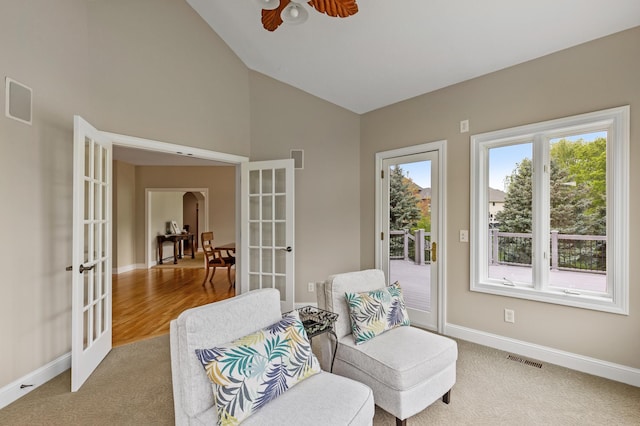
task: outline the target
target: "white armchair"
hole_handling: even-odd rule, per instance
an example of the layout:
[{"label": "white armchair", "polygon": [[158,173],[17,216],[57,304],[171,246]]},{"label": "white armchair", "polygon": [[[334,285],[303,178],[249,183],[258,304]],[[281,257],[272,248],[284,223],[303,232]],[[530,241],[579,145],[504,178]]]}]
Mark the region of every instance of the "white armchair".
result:
[{"label": "white armchair", "polygon": [[[217,415],[214,404],[212,387],[201,362],[196,358],[195,350],[214,347],[234,340],[273,324],[281,319],[279,291],[274,289],[252,291],[230,299],[187,310],[170,323],[171,362],[176,425],[216,425]],[[361,383],[326,372],[320,372],[302,381],[262,407],[244,421],[242,425],[371,425],[374,413],[374,403],[371,389]]]},{"label": "white armchair", "polygon": [[[323,283],[318,284],[317,294],[319,307],[340,314],[334,327],[338,340],[333,369],[334,373],[359,381],[369,386],[373,391],[376,405],[395,416],[397,425],[406,425],[406,419],[420,412],[440,398],[449,403],[450,391],[456,380],[457,343],[453,340],[415,327],[403,326],[387,331],[357,346],[352,335],[349,310],[345,297],[346,292],[366,292],[386,287],[384,273],[379,270],[367,270],[335,275]],[[330,359],[333,345],[326,343],[323,347],[323,359]]]}]

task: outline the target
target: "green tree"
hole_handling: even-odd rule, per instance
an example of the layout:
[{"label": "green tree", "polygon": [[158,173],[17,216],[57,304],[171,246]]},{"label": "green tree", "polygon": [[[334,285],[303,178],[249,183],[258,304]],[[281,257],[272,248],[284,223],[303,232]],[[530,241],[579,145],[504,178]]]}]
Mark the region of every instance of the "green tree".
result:
[{"label": "green tree", "polygon": [[409,181],[404,178],[403,171],[400,166],[396,166],[390,170],[390,191],[389,195],[390,201],[390,230],[396,230],[411,229],[416,227],[417,223],[421,218],[421,212],[417,204],[417,200],[410,188]]},{"label": "green tree", "polygon": [[509,183],[505,197],[504,209],[496,214],[496,220],[500,223],[499,227],[501,232],[527,233],[531,232],[532,228],[532,163],[530,159],[524,158],[521,163],[517,164],[516,168],[512,173],[509,179]]},{"label": "green tree", "polygon": [[[551,228],[566,234],[584,234],[605,235],[606,229],[606,139],[600,138],[593,142],[585,142],[581,140],[573,142],[563,139],[551,145],[550,158],[550,221]],[[526,158],[516,166],[510,177],[503,211],[496,214],[496,219],[500,224],[500,230],[504,232],[517,232],[526,233],[531,232],[532,204],[532,161]]]},{"label": "green tree", "polygon": [[414,231],[417,229],[422,229],[426,231],[424,232],[430,232],[431,230],[431,216],[429,215],[423,215],[417,223],[415,227],[410,230]]},{"label": "green tree", "polygon": [[567,203],[571,205],[574,225],[567,227],[557,226],[561,232],[579,234],[606,235],[606,138],[599,138],[592,142],[587,142],[580,140],[574,142],[563,139],[553,144],[551,148],[551,157],[566,174],[566,180],[561,185],[567,186],[554,188],[552,183],[552,195],[556,190],[572,195]]},{"label": "green tree", "polygon": [[[552,230],[556,230],[563,234],[596,235],[606,235],[606,139],[600,138],[593,142],[561,140],[552,144],[550,152],[550,225]],[[516,167],[510,176],[503,210],[495,215],[501,232],[530,233],[532,228],[532,161],[526,157]],[[605,242],[597,242],[594,247],[583,248],[579,243],[567,242],[564,251],[566,262],[604,263]],[[503,237],[501,243],[501,261],[530,264],[531,245],[523,242],[521,238]]]}]

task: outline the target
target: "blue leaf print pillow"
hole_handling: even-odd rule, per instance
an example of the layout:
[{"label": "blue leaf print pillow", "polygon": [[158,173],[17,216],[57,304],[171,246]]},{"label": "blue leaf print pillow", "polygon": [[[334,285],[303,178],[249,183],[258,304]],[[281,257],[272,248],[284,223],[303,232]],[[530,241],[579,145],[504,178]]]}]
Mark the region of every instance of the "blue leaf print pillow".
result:
[{"label": "blue leaf print pillow", "polygon": [[361,344],[386,331],[401,326],[409,326],[410,324],[401,288],[397,281],[393,285],[372,291],[360,293],[353,293],[347,292],[345,295],[350,315],[352,332],[356,345]]},{"label": "blue leaf print pillow", "polygon": [[236,425],[260,408],[296,384],[320,371],[319,362],[311,350],[311,346],[297,310],[284,316],[282,320],[270,326],[229,343],[210,349],[199,349],[195,351],[213,385],[214,398],[218,417],[218,425]]}]

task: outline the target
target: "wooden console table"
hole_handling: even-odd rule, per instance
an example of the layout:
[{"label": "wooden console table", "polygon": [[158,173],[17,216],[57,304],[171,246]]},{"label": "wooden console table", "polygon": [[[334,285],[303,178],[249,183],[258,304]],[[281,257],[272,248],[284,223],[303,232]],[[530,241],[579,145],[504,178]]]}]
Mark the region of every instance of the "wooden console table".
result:
[{"label": "wooden console table", "polygon": [[177,260],[183,257],[183,248],[181,244],[178,244],[182,241],[187,241],[191,248],[191,257],[195,259],[195,248],[194,241],[195,243],[194,234],[190,233],[185,233],[181,234],[176,234],[158,235],[157,240],[159,260],[158,264],[163,264],[163,244],[166,242],[173,242],[174,258],[174,264],[177,264]]}]

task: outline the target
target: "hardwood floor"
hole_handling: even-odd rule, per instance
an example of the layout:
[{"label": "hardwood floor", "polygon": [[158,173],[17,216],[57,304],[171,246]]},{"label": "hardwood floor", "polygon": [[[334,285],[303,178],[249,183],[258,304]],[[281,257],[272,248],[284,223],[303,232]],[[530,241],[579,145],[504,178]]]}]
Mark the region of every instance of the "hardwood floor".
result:
[{"label": "hardwood floor", "polygon": [[189,308],[202,305],[235,296],[235,289],[230,288],[225,271],[219,271],[215,274],[213,289],[209,282],[203,287],[204,269],[159,269],[139,270],[113,275],[112,287],[113,295],[112,321],[113,331],[113,347],[169,333],[169,322],[174,319],[183,311]]}]

